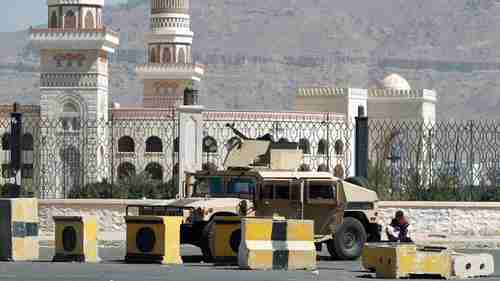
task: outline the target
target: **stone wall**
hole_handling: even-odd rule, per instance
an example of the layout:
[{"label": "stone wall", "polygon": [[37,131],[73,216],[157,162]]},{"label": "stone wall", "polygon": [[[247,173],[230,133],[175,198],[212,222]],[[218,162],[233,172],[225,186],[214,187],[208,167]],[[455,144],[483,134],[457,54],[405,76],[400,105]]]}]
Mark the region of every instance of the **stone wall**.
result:
[{"label": "stone wall", "polygon": [[151,200],[70,200],[39,200],[39,233],[41,241],[54,241],[54,225],[53,216],[94,216],[97,218],[99,227],[98,238],[101,241],[117,241],[116,246],[124,243],[126,235],[126,227],[124,217],[126,214],[126,206],[136,204],[165,204],[169,201]]},{"label": "stone wall", "polygon": [[458,248],[478,248],[489,247],[500,248],[500,203],[492,202],[387,202],[380,202],[380,221],[385,229],[397,210],[403,210],[408,217],[410,221],[412,236],[417,242],[422,241],[434,244],[448,244]]},{"label": "stone wall", "polygon": [[[380,222],[384,224],[384,229],[396,211],[401,209],[408,215],[412,228],[412,235],[417,241],[435,244],[444,244],[459,248],[481,248],[485,247],[500,248],[500,203],[450,202],[380,202]],[[103,245],[114,246],[124,245],[126,227],[123,218],[127,204],[165,204],[169,201],[139,200],[39,200],[40,231],[41,240],[52,244],[54,237],[54,231],[53,216],[77,216],[90,215],[98,217],[99,229],[99,240],[107,242]]]}]

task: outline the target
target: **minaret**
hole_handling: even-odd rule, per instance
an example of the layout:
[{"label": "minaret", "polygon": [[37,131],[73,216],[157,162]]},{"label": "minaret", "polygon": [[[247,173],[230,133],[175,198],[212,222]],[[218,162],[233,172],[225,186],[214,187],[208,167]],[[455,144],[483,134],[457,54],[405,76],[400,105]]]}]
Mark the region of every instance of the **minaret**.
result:
[{"label": "minaret", "polygon": [[108,103],[108,53],[113,53],[119,42],[118,35],[104,26],[102,20],[104,0],[79,0],[75,1],[61,0],[48,0],[48,28],[31,30],[31,43],[41,51],[41,75],[40,79],[41,101],[41,117],[65,118],[66,112],[85,120],[107,119]]},{"label": "minaret", "polygon": [[192,62],[192,51],[191,47],[194,35],[190,27],[189,0],[151,0],[151,32],[147,34],[146,39],[148,55],[146,64],[137,67],[137,74],[144,84],[143,106],[151,108],[174,108],[179,105],[183,104],[184,91],[187,86],[191,87],[200,81],[204,73],[204,66]]},{"label": "minaret", "polygon": [[30,38],[34,47],[40,49],[40,113],[43,126],[48,127],[40,133],[46,147],[40,147],[40,156],[41,190],[48,192],[41,197],[64,197],[75,187],[81,186],[87,182],[96,182],[108,176],[109,172],[105,167],[105,151],[109,144],[107,129],[108,113],[108,97],[109,87],[108,54],[113,52],[118,47],[119,39],[117,34],[104,26],[102,21],[104,0],[48,0],[48,28],[31,29]]}]

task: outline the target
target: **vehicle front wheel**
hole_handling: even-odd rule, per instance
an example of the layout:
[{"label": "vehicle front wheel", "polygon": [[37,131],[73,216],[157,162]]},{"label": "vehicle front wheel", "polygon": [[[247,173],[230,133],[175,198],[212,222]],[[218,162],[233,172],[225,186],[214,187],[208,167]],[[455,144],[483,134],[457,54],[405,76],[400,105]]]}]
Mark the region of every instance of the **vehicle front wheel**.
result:
[{"label": "vehicle front wheel", "polygon": [[338,227],[333,239],[327,242],[328,249],[333,258],[337,258],[343,260],[353,260],[358,258],[361,256],[364,245],[367,239],[367,235],[365,229],[363,225],[359,220],[350,217],[346,217],[341,225]]},{"label": "vehicle front wheel", "polygon": [[210,248],[210,238],[214,222],[211,220],[204,228],[202,232],[201,243],[200,248],[202,252],[203,257],[203,261],[207,263],[213,262],[213,258],[211,249]]}]

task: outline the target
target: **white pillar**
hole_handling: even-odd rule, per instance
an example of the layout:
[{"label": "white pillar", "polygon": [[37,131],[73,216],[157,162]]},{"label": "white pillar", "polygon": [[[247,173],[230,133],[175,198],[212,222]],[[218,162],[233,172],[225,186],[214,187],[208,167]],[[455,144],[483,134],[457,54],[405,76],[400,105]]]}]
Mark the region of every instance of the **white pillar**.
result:
[{"label": "white pillar", "polygon": [[355,175],[356,156],[355,151],[355,140],[356,136],[355,131],[355,119],[358,115],[358,107],[361,106],[364,108],[365,116],[369,116],[368,107],[368,90],[364,89],[350,88],[348,92],[347,99],[347,120],[346,120],[351,127],[351,132],[350,155],[348,156],[350,159],[350,164],[348,174],[346,171],[346,177],[356,176]]},{"label": "white pillar", "polygon": [[203,106],[178,106],[179,120],[179,157],[179,179],[178,181],[179,195],[182,199],[185,195],[184,189],[185,179],[185,173],[193,173],[202,169],[202,149],[203,127]]}]

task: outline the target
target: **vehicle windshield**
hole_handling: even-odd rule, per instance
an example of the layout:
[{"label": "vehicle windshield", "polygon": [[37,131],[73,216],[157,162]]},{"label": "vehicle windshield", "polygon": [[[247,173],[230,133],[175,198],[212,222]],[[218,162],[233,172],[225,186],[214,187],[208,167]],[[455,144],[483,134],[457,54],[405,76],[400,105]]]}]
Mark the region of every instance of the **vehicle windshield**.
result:
[{"label": "vehicle windshield", "polygon": [[221,177],[206,177],[202,178],[198,178],[197,180],[193,191],[194,195],[198,196],[213,195],[222,194],[224,190],[223,189],[223,178]]},{"label": "vehicle windshield", "polygon": [[228,185],[228,193],[231,194],[248,194],[252,193],[256,186],[256,183],[254,179],[249,179],[235,178],[230,181]]},{"label": "vehicle windshield", "polygon": [[204,196],[208,195],[216,197],[219,196],[238,196],[242,195],[251,194],[255,190],[256,184],[255,179],[247,178],[236,178],[230,179],[225,185],[224,177],[218,176],[212,177],[205,177],[197,178],[196,183],[194,187],[193,194],[195,196]]}]

